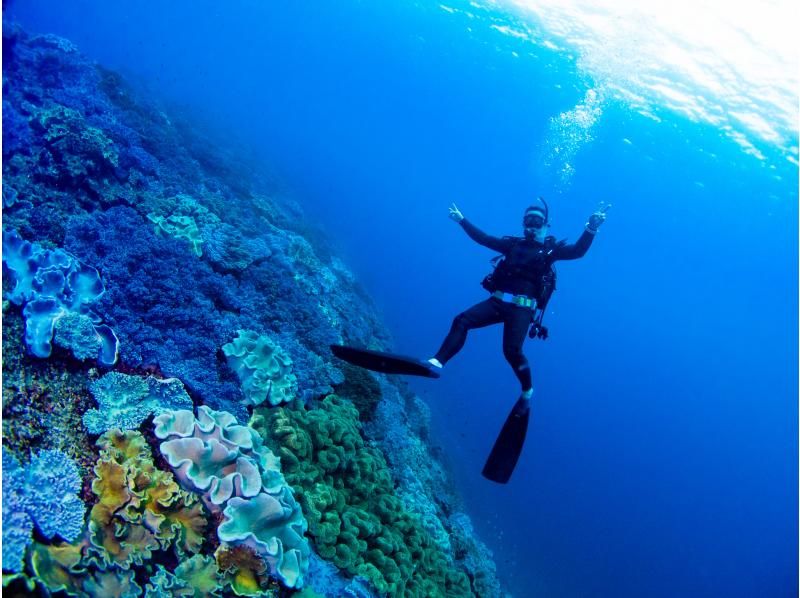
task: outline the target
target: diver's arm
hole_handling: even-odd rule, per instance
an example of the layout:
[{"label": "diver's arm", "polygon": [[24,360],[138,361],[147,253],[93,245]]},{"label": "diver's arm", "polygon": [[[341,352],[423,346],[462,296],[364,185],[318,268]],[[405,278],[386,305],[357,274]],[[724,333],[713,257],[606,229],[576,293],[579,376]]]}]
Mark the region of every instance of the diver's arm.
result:
[{"label": "diver's arm", "polygon": [[557,246],[554,251],[553,256],[554,260],[570,260],[580,258],[584,256],[593,242],[596,231],[593,232],[587,227],[577,241],[573,244],[565,244]]},{"label": "diver's arm", "polygon": [[510,248],[511,242],[511,238],[501,238],[492,236],[484,232],[465,218],[460,221],[460,224],[469,236],[472,239],[479,244],[501,253],[505,253]]},{"label": "diver's arm", "polygon": [[502,238],[494,237],[485,233],[471,223],[467,221],[455,204],[453,203],[450,209],[450,218],[462,226],[469,236],[478,243],[493,250],[503,253],[509,249],[512,241],[508,238]]},{"label": "diver's arm", "polygon": [[559,245],[554,252],[554,260],[566,260],[577,259],[584,256],[593,242],[594,237],[605,220],[607,211],[612,206],[601,202],[599,207],[589,218],[586,223],[584,231],[576,243]]}]

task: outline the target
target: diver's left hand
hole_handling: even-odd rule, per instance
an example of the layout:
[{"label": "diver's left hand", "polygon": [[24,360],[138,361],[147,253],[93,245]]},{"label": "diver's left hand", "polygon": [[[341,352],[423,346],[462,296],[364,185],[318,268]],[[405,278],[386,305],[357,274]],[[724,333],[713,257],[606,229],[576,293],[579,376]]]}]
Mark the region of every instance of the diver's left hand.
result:
[{"label": "diver's left hand", "polygon": [[598,208],[589,218],[586,224],[586,229],[595,234],[607,217],[607,211],[612,207],[611,204],[606,204],[605,202],[601,202]]}]

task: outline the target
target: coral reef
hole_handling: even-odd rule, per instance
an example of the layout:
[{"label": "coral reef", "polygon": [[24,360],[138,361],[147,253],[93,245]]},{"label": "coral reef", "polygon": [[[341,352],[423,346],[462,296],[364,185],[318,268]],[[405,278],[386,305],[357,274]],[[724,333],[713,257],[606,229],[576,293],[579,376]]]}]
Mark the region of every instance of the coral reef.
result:
[{"label": "coral reef", "polygon": [[161,440],[160,450],[184,486],[200,494],[212,514],[222,512],[223,520],[217,530],[219,540],[230,546],[246,546],[252,549],[288,587],[299,587],[308,566],[309,547],[303,535],[307,527],[303,514],[281,472],[279,460],[264,444],[260,436],[249,427],[238,425],[231,414],[215,411],[201,405],[195,418],[193,411],[166,411],[154,419],[154,435]]},{"label": "coral reef", "polygon": [[[476,538],[460,507],[446,470],[432,454],[424,405],[396,381],[343,366],[330,355],[329,344],[343,342],[384,349],[392,343],[370,298],[295,202],[280,193],[261,167],[157,103],[157,99],[128,85],[119,75],[92,63],[68,41],[51,35],[32,35],[4,22],[3,155],[3,445],[8,474],[4,482],[4,585],[20,595],[141,596],[288,596],[305,581],[308,596],[498,596],[492,556]],[[48,451],[75,462],[83,488],[70,473],[58,482],[39,473],[41,487],[70,487],[38,513],[30,513],[19,488],[31,469]],[[84,504],[90,509],[76,536],[62,543],[54,529],[72,536]],[[259,434],[245,426],[252,410]],[[304,534],[306,527],[319,555],[313,555]],[[58,525],[37,520],[64,514]],[[66,504],[72,504],[74,520],[65,517]],[[144,422],[155,414],[155,431]],[[237,338],[237,331],[259,333]]]},{"label": "coral reef", "polygon": [[241,382],[243,392],[250,405],[259,405],[266,401],[273,406],[293,400],[297,384],[295,375],[291,373],[292,359],[269,337],[247,330],[239,330],[236,337],[233,341],[222,346],[222,350],[226,357],[229,365],[237,374]]},{"label": "coral reef", "polygon": [[137,429],[151,413],[158,413],[165,410],[192,409],[193,405],[180,380],[174,378],[161,380],[152,376],[142,377],[129,375],[118,372],[111,372],[90,383],[90,389],[100,409],[89,409],[82,418],[88,431],[93,434],[101,434],[113,428],[125,430]]},{"label": "coral reef", "polygon": [[81,263],[72,255],[60,249],[46,250],[37,244],[24,241],[16,231],[3,229],[3,264],[13,278],[15,288],[6,294],[8,300],[18,305],[24,305],[23,313],[26,319],[25,341],[35,356],[44,358],[49,357],[52,351],[52,340],[55,332],[57,342],[66,348],[70,348],[78,359],[85,359],[94,355],[102,365],[112,365],[117,361],[118,339],[109,327],[101,324],[101,319],[90,310],[90,306],[103,294],[104,289],[97,270]]},{"label": "coral reef", "polygon": [[34,522],[41,535],[48,539],[58,536],[67,541],[75,539],[81,532],[85,510],[84,504],[77,495],[82,487],[78,468],[65,453],[54,450],[46,450],[33,454],[30,462],[24,469],[17,460],[4,449],[2,457],[3,471],[2,497],[3,509],[3,534],[2,551],[3,569],[15,572],[21,571],[24,554],[30,541]]},{"label": "coral reef", "polygon": [[361,435],[357,411],[350,403],[332,395],[325,398],[317,409],[309,410],[298,401],[277,409],[256,408],[252,424],[280,456],[287,481],[294,487],[309,521],[309,532],[320,555],[351,575],[363,575],[382,595],[403,596],[470,595],[469,583],[465,575],[453,568],[417,518],[404,509],[395,494],[390,472],[381,453],[366,445]]},{"label": "coral reef", "polygon": [[[35,540],[29,552],[26,571],[29,586],[44,587],[49,594],[61,591],[74,596],[141,596],[143,590],[136,580],[137,572],[145,573],[154,554],[171,554],[173,559],[184,561],[177,571],[190,566],[198,557],[209,560],[198,553],[205,539],[204,533],[207,523],[203,507],[197,497],[180,489],[171,473],[156,469],[146,440],[139,432],[111,430],[100,437],[97,442],[100,452],[94,471],[92,486],[95,501],[85,525],[82,514],[75,528],[79,531],[70,543],[43,544]],[[189,595],[205,591],[209,583],[214,583],[214,590],[222,590],[222,579],[202,575],[188,578]]]}]

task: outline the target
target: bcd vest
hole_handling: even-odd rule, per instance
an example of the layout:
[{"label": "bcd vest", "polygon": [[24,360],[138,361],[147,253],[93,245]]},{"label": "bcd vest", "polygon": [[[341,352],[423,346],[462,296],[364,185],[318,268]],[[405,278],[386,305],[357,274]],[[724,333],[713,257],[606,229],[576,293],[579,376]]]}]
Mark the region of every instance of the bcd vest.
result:
[{"label": "bcd vest", "polygon": [[558,246],[563,245],[565,241],[557,242],[554,237],[547,237],[544,242],[536,251],[532,252],[521,244],[524,239],[520,238],[514,238],[514,243],[506,254],[493,258],[492,262],[495,266],[493,272],[486,276],[481,283],[484,288],[490,292],[507,289],[510,281],[526,280],[534,291],[530,294],[537,300],[537,305],[540,309],[544,308],[555,288],[556,278],[556,272],[553,264],[552,253]]}]

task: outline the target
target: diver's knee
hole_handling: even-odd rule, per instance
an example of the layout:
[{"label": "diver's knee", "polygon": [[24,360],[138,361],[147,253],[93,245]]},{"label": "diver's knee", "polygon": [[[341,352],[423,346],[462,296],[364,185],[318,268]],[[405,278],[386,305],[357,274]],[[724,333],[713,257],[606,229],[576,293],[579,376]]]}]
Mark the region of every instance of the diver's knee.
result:
[{"label": "diver's knee", "polygon": [[526,362],[512,362],[513,367],[516,372],[521,374],[525,372],[530,370],[529,364]]},{"label": "diver's knee", "polygon": [[516,368],[519,366],[523,365],[527,368],[527,360],[521,350],[522,349],[504,349],[503,353],[506,360],[510,363]]},{"label": "diver's knee", "polygon": [[458,329],[468,330],[470,327],[470,321],[468,317],[465,313],[459,313],[454,319],[452,323],[452,327]]}]

